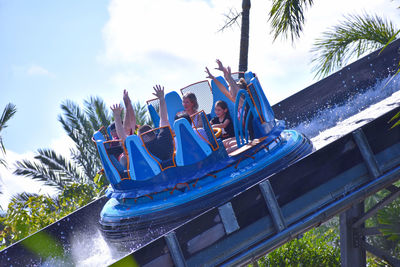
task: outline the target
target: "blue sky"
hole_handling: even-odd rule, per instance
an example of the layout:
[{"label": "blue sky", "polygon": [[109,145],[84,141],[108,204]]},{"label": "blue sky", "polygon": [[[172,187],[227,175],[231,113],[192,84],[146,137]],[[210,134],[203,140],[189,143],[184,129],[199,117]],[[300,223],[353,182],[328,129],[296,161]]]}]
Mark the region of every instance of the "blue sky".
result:
[{"label": "blue sky", "polygon": [[[133,100],[143,102],[152,97],[152,85],[163,84],[167,91],[176,90],[194,82],[205,79],[204,66],[214,68],[217,57],[236,71],[238,62],[240,29],[236,26],[223,32],[216,32],[224,23],[224,14],[231,8],[240,10],[241,0],[142,0],[0,0],[0,110],[9,102],[16,104],[18,111],[2,134],[7,151],[7,159],[11,164],[14,160],[28,157],[39,148],[52,148],[61,153],[68,154],[68,139],[56,117],[61,113],[60,104],[68,98],[80,104],[90,96],[101,96],[108,105],[122,100],[122,89],[127,88]],[[321,32],[334,25],[346,14],[372,13],[387,17],[399,25],[399,2],[387,0],[359,0],[315,1],[315,5],[306,12],[306,23],[304,32],[295,45],[281,39],[273,43],[266,17],[271,1],[253,1],[250,17],[249,69],[257,73],[271,103],[275,103],[315,82],[311,73],[310,54],[311,45]],[[4,181],[13,175],[0,169],[0,175]]]}]

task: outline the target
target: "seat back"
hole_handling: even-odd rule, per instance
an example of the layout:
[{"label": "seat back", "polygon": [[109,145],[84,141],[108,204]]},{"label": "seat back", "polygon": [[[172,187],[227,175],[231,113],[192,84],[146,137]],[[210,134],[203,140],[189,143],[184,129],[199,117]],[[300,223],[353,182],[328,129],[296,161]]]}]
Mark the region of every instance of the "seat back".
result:
[{"label": "seat back", "polygon": [[141,139],[136,135],[131,135],[126,138],[125,142],[129,157],[129,171],[131,179],[138,180],[145,180],[159,174],[161,170],[158,164],[148,153],[144,148]]},{"label": "seat back", "polygon": [[158,128],[159,126],[160,121],[160,117],[158,113],[159,109],[159,100],[157,99],[152,99],[147,101],[147,105],[150,116],[153,122],[155,128]]},{"label": "seat back", "polygon": [[261,115],[266,122],[269,122],[274,120],[275,119],[273,110],[272,109],[266,97],[257,77],[255,77],[251,79],[249,86],[249,88],[253,96],[256,105],[260,110]]},{"label": "seat back", "polygon": [[176,136],[176,162],[177,166],[181,166],[193,164],[202,160],[209,156],[212,152],[211,148],[209,147],[207,143],[202,140],[198,135],[196,135],[191,126],[187,120],[183,118],[174,121],[174,129]]},{"label": "seat back", "polygon": [[99,139],[95,140],[96,144],[105,173],[110,183],[113,187],[124,179],[129,178],[124,175],[124,168],[119,162],[116,157],[113,153],[110,153],[110,149],[111,143],[120,142],[118,141],[106,141]]},{"label": "seat back", "polygon": [[182,104],[182,100],[178,93],[174,91],[171,91],[165,95],[165,99],[166,103],[167,106],[168,118],[170,125],[173,125],[175,119],[175,115],[179,112],[183,111],[184,109]]},{"label": "seat back", "polygon": [[[238,147],[240,147],[249,142],[249,136],[253,135],[252,138],[257,138],[257,136],[254,136],[254,125],[261,124],[259,117],[252,100],[250,96],[246,90],[242,89],[238,93],[236,98],[235,107],[235,113],[236,115],[232,118],[234,122],[234,129]],[[241,96],[245,97],[244,98],[242,106],[240,108],[239,105]]]}]

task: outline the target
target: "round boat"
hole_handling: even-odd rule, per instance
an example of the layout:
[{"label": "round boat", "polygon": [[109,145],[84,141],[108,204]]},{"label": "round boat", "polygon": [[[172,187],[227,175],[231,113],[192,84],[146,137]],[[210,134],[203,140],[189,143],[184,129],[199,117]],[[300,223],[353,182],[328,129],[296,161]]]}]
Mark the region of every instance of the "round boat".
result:
[{"label": "round boat", "polygon": [[[285,130],[285,122],[275,120],[273,112],[257,78],[253,73],[247,71],[244,75],[248,85],[247,89],[239,91],[235,103],[231,103],[213,82],[203,81],[181,89],[181,93],[192,92],[198,97],[200,106],[203,110],[194,115],[202,120],[202,134],[185,119],[171,120],[179,112],[183,110],[181,98],[177,92],[171,92],[165,95],[170,123],[174,127],[168,129],[174,141],[174,154],[169,160],[161,160],[149,152],[142,136],[132,135],[127,137],[125,141],[117,140],[107,140],[107,133],[95,132],[94,137],[105,172],[110,184],[106,194],[110,198],[101,211],[100,218],[101,229],[107,239],[118,242],[129,240],[139,231],[145,231],[150,225],[154,227],[184,221],[206,210],[223,204],[235,195],[272,174],[288,166],[313,151],[313,146],[307,137],[293,130]],[[228,153],[209,123],[210,117],[214,116],[212,108],[218,99],[229,103],[230,114],[241,114],[233,117],[237,149]],[[148,103],[149,112],[156,127],[153,131],[159,131],[158,124],[157,101],[151,99]],[[126,167],[122,166],[116,158],[124,152],[128,162]],[[218,77],[222,84],[228,87],[222,77]]]}]

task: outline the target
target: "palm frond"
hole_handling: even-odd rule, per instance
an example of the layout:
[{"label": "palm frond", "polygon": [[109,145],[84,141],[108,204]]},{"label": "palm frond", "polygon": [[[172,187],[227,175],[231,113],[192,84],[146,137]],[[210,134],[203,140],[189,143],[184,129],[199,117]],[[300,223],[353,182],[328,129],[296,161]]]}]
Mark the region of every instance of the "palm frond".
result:
[{"label": "palm frond", "polygon": [[147,106],[143,104],[143,106],[140,102],[136,102],[134,103],[133,104],[133,108],[136,116],[137,124],[140,125],[144,125],[146,124],[151,125],[152,123],[147,111]]},{"label": "palm frond", "polygon": [[17,110],[15,105],[11,103],[8,103],[3,111],[3,112],[0,118],[0,132],[5,128],[8,126],[6,124],[9,119],[15,114]]},{"label": "palm frond", "polygon": [[106,106],[106,105],[102,99],[98,97],[90,97],[90,99],[84,101],[85,111],[86,114],[88,118],[91,123],[93,129],[97,130],[102,126],[108,126],[111,122],[111,114]]},{"label": "palm frond", "polygon": [[242,14],[242,13],[233,8],[230,8],[229,12],[226,14],[224,14],[225,20],[224,24],[218,31],[218,32],[222,32],[226,29],[231,27],[234,25],[240,27],[239,23],[238,21]]},{"label": "palm frond", "polygon": [[[8,103],[4,109],[0,118],[0,134],[1,134],[1,131],[7,127],[7,123],[12,117],[16,112],[17,110],[15,105],[11,103]],[[2,136],[0,135],[0,150],[5,154],[6,152],[3,141]],[[4,160],[0,160],[0,164],[6,166],[6,164]]]},{"label": "palm frond", "polygon": [[311,51],[313,54],[312,61],[314,64],[313,71],[317,72],[315,76],[323,77],[336,70],[345,64],[354,57],[358,58],[362,55],[377,49],[387,44],[389,40],[393,40],[398,33],[392,23],[380,17],[365,14],[363,15],[354,15],[344,16],[345,20],[339,23],[339,25],[335,26],[328,31],[323,33],[323,37],[316,40]]},{"label": "palm frond", "polygon": [[47,149],[38,149],[38,155],[35,156],[35,159],[39,160],[42,164],[46,165],[48,168],[59,172],[61,175],[72,178],[76,181],[82,180],[81,174],[80,173],[74,165],[62,156],[58,154],[53,150]]},{"label": "palm frond", "polygon": [[303,30],[303,26],[305,22],[304,11],[309,7],[313,6],[313,0],[273,0],[272,7],[269,14],[269,21],[271,21],[272,31],[274,37],[274,41],[280,36],[287,38],[290,36],[292,43],[296,39],[300,37],[300,34]]},{"label": "palm frond", "polygon": [[45,182],[45,184],[52,186],[59,187],[57,188],[62,189],[64,185],[64,180],[54,171],[47,168],[43,165],[27,160],[23,160],[15,162],[15,168],[14,174],[23,176],[37,180]]},{"label": "palm frond", "polygon": [[[76,103],[67,100],[61,105],[64,115],[59,115],[58,120],[60,121],[68,135],[75,143],[75,147],[71,151],[72,158],[79,166],[83,168],[86,178],[86,180],[95,178],[96,170],[100,169],[101,163],[97,153],[97,149],[91,140],[95,130],[92,126],[92,124],[87,117],[91,115],[86,115]],[[97,115],[92,114],[94,122]],[[101,101],[98,101],[99,108],[101,108]],[[90,100],[86,102],[90,103]]]},{"label": "palm frond", "polygon": [[35,161],[24,160],[22,161],[17,161],[15,165],[16,169],[13,174],[25,176],[30,178],[42,181],[49,185],[55,186],[61,189],[67,184],[74,182],[82,182],[83,178],[82,176],[75,166],[60,155],[58,155],[55,151],[48,149],[39,149],[37,153],[34,157]]}]

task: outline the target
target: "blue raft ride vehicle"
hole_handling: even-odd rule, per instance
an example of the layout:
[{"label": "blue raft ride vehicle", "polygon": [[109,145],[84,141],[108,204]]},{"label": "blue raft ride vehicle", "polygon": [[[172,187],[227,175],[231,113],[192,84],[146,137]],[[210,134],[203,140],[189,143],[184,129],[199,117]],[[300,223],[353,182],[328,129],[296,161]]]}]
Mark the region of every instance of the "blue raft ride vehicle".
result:
[{"label": "blue raft ride vehicle", "polygon": [[[141,136],[134,135],[128,136],[124,143],[120,140],[111,140],[98,130],[94,135],[95,140],[105,172],[110,184],[105,195],[110,198],[101,211],[100,222],[102,232],[109,241],[124,241],[135,235],[136,231],[145,230],[150,226],[162,226],[167,224],[186,220],[208,209],[222,204],[238,193],[266,177],[284,168],[313,151],[313,146],[307,137],[293,130],[285,130],[285,122],[275,120],[273,112],[256,76],[250,72],[245,72],[244,77],[248,85],[246,90],[240,90],[234,103],[228,99],[218,88],[214,82],[202,81],[181,89],[181,93],[191,92],[196,94],[201,111],[192,116],[201,116],[204,135],[195,134],[198,129],[183,118],[174,121],[175,115],[183,110],[182,99],[176,91],[169,92],[165,96],[170,124],[174,129],[169,129],[174,141],[174,153],[170,159],[162,161],[150,153],[143,141],[144,132]],[[211,127],[209,121],[214,116],[213,107],[217,100],[224,100],[228,104],[234,127],[238,149],[228,154],[218,135],[219,131]],[[150,100],[146,103],[155,127],[154,131],[159,131],[158,100]],[[125,153],[128,163],[125,169],[116,158],[121,153]],[[227,83],[222,77],[216,78],[228,88]]]}]

